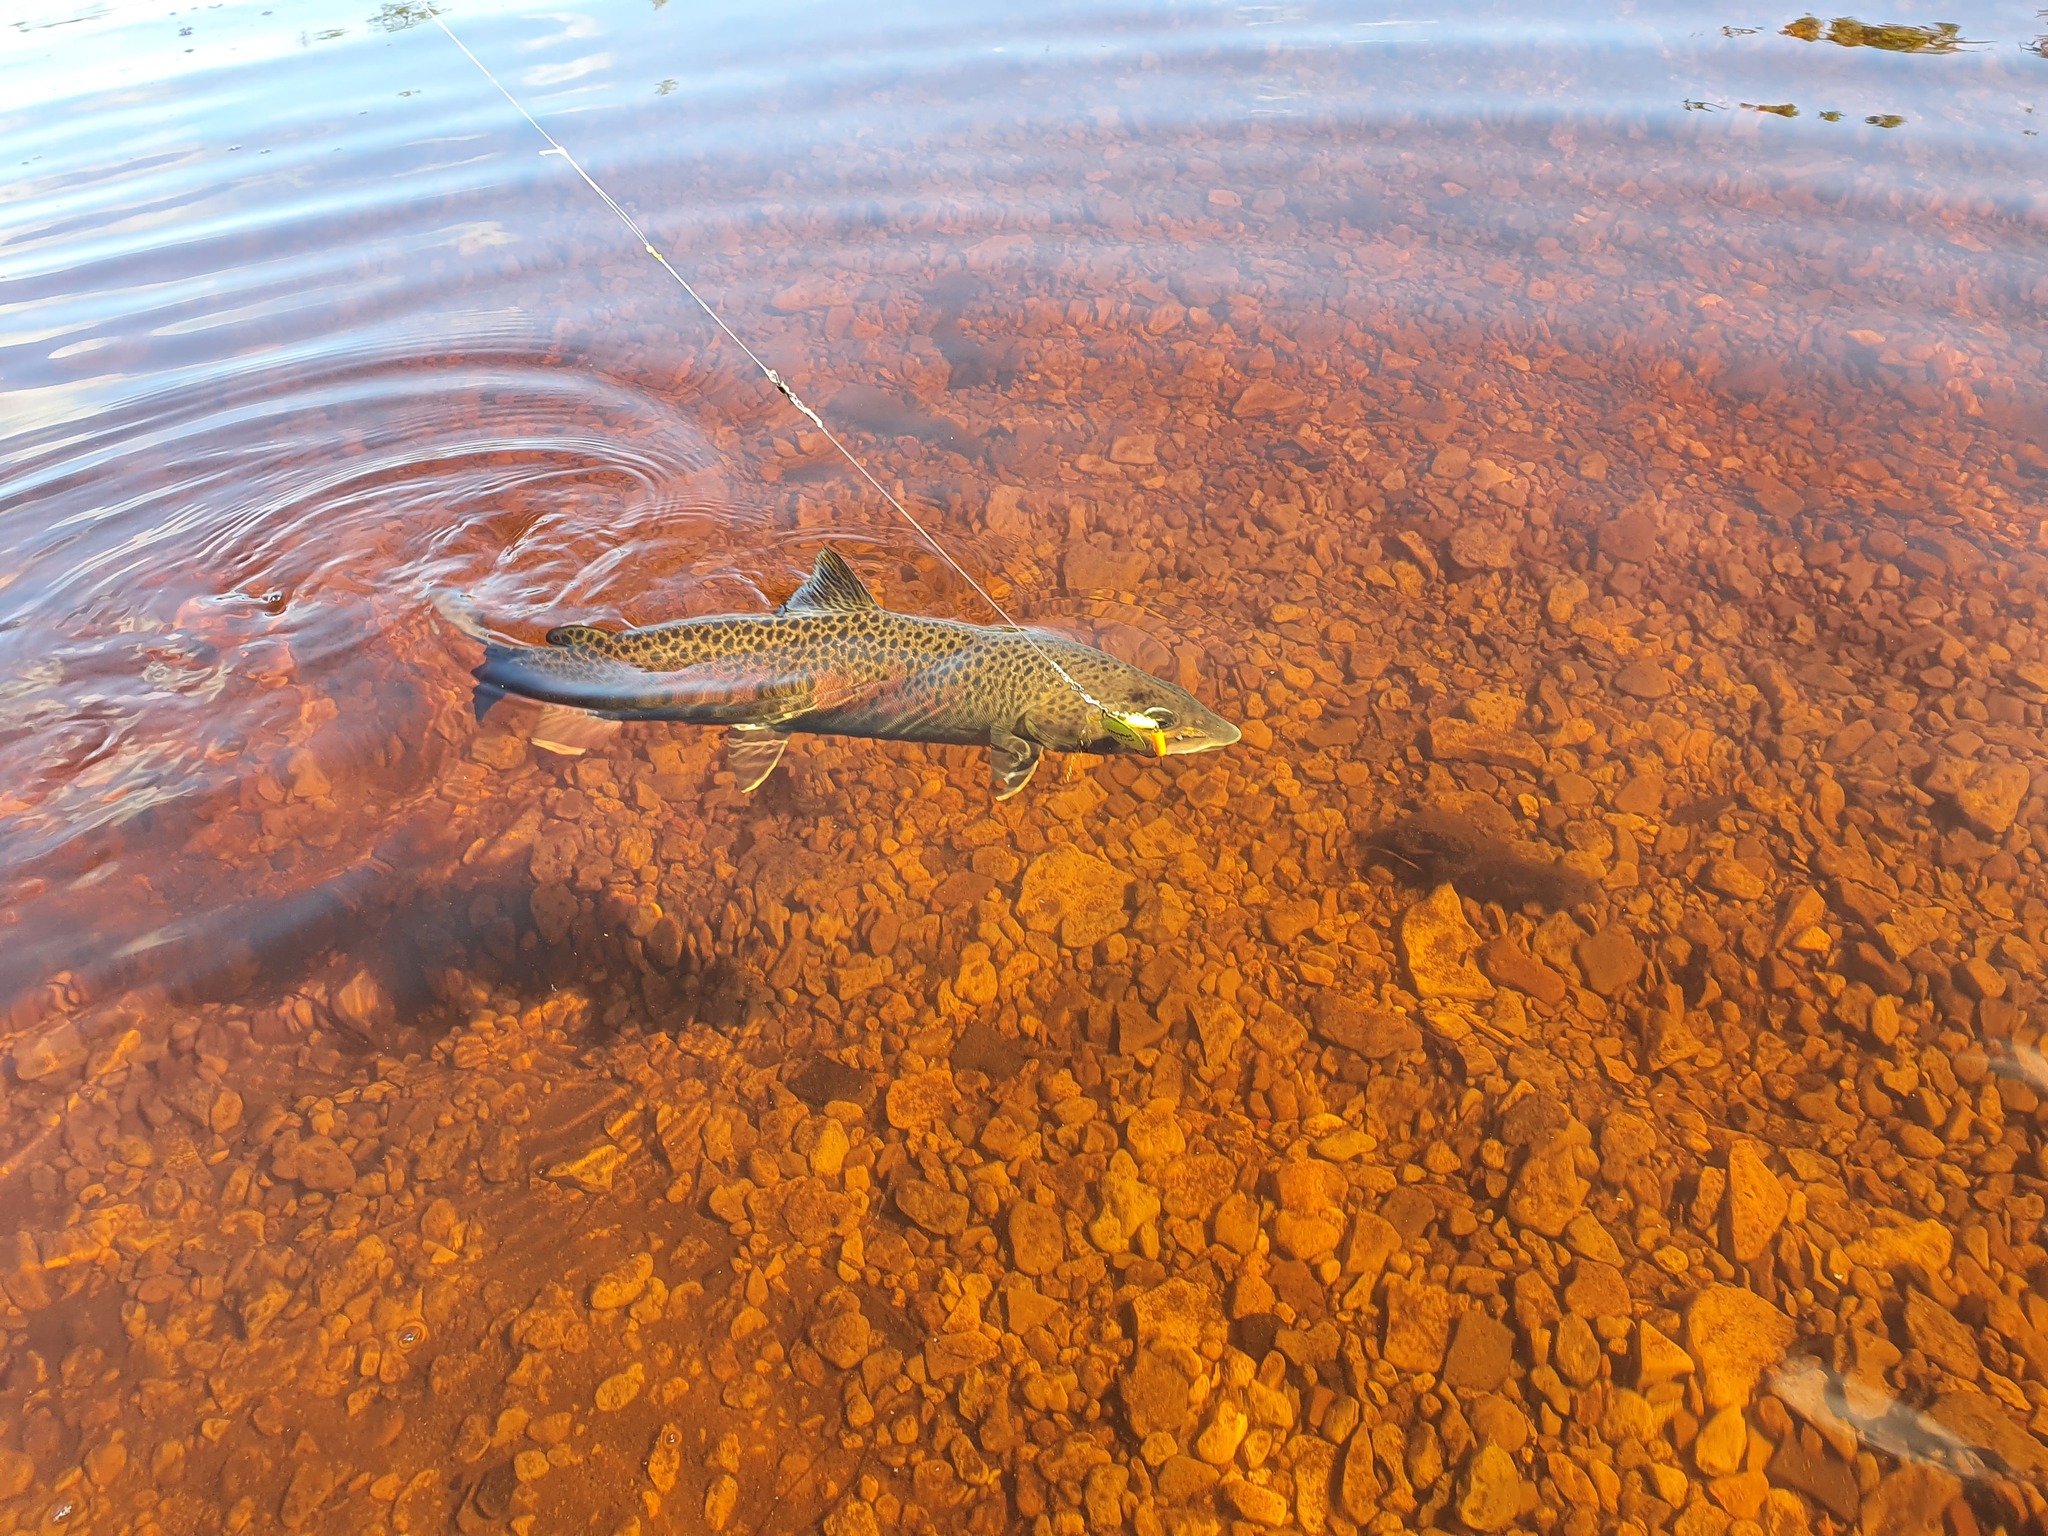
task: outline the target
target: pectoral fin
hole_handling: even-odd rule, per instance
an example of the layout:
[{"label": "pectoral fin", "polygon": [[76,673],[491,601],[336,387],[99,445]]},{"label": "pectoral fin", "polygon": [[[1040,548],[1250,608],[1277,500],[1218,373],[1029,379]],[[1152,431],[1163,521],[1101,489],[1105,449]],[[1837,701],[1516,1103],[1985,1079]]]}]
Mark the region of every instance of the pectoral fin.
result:
[{"label": "pectoral fin", "polygon": [[749,698],[731,703],[728,718],[732,723],[783,728],[805,716],[824,711],[839,710],[876,696],[883,686],[877,681],[855,681],[829,671],[814,675],[770,684]]},{"label": "pectoral fin", "polygon": [[708,700],[697,707],[694,717],[702,723],[728,725],[735,733],[728,742],[736,744],[739,740],[738,732],[744,730],[764,732],[785,726],[814,709],[814,694],[810,684],[802,682],[784,682],[716,701]]},{"label": "pectoral fin", "polygon": [[990,731],[991,771],[997,801],[1007,800],[1021,791],[1030,781],[1042,758],[1042,750],[1038,743],[1029,741],[999,728]]},{"label": "pectoral fin", "polygon": [[750,793],[768,778],[780,761],[788,745],[788,735],[768,727],[755,725],[736,725],[729,730],[726,745],[728,763],[735,775],[742,791]]},{"label": "pectoral fin", "polygon": [[622,728],[618,721],[559,705],[547,705],[541,709],[531,731],[530,740],[535,747],[559,755],[576,757],[606,744]]}]

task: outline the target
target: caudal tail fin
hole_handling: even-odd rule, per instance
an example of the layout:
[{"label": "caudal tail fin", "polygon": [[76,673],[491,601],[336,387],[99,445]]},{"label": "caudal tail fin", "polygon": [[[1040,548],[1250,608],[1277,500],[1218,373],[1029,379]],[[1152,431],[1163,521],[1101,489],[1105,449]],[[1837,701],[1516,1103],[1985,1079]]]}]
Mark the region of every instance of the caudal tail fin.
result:
[{"label": "caudal tail fin", "polygon": [[[513,725],[512,730],[527,737],[536,748],[566,756],[577,756],[604,745],[621,728],[618,721],[572,706],[532,699],[540,707],[536,718]],[[477,682],[471,700],[476,720],[481,724],[492,706],[508,695],[530,699],[525,690],[507,684],[508,669],[517,667],[519,648],[486,642],[484,661],[472,673]],[[515,671],[509,677],[517,682]]]},{"label": "caudal tail fin", "polygon": [[514,653],[512,648],[494,640],[481,615],[464,595],[448,589],[436,589],[430,593],[430,602],[441,617],[460,633],[483,644],[484,660],[471,672],[477,684],[473,694],[472,705],[475,720],[481,723],[493,705],[509,691],[492,676]]},{"label": "caudal tail fin", "polygon": [[512,656],[512,648],[486,642],[484,661],[471,674],[476,680],[472,703],[475,720],[481,724],[493,705],[509,691],[492,677],[497,666]]}]

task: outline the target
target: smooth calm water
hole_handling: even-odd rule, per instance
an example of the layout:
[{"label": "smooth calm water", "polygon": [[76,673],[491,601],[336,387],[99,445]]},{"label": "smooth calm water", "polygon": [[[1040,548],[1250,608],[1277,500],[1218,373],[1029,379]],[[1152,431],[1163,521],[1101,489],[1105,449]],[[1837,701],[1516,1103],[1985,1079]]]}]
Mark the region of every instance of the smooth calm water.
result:
[{"label": "smooth calm water", "polygon": [[1838,18],[1734,7],[712,7],[681,1],[447,11],[462,38],[1009,611],[1177,679],[1247,729],[1228,753],[1156,763],[1053,758],[1019,799],[992,805],[981,751],[801,738],[762,791],[735,789],[714,730],[633,724],[557,754],[530,705],[471,715],[473,646],[433,606],[453,592],[510,633],[772,607],[830,543],[896,608],[988,622],[989,608],[831,453],[416,6],[27,4],[0,31],[0,1253],[0,1530],[1334,1530],[2038,1529],[2048,1471],[2043,1015],[2048,563],[2043,13],[2002,5]]}]

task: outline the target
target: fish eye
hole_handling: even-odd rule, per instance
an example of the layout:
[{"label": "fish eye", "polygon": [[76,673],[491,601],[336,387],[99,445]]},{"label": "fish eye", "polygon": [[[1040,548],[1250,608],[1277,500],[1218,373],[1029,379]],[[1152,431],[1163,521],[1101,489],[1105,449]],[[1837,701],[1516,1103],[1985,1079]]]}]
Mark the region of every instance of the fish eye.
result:
[{"label": "fish eye", "polygon": [[1163,729],[1173,727],[1176,723],[1176,716],[1171,709],[1161,706],[1155,706],[1142,712],[1156,725]]}]

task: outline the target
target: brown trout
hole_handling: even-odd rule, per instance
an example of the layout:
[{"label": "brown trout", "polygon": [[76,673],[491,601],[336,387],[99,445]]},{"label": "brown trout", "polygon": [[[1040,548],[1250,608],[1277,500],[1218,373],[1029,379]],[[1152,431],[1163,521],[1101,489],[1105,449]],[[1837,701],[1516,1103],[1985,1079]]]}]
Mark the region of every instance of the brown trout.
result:
[{"label": "brown trout", "polygon": [[772,615],[713,615],[618,632],[575,623],[550,630],[541,646],[505,644],[465,622],[463,628],[486,645],[473,700],[478,720],[506,693],[615,720],[666,720],[729,726],[728,757],[742,787],[752,791],[772,773],[794,732],[989,748],[996,799],[1006,799],[1026,786],[1046,750],[1167,757],[1229,746],[1241,732],[1182,689],[1083,644],[1048,633],[899,614],[882,609],[844,560],[828,548],[802,586]]}]

